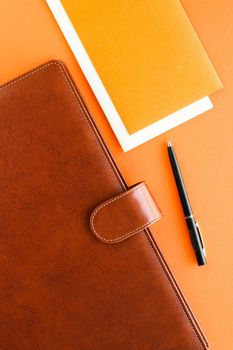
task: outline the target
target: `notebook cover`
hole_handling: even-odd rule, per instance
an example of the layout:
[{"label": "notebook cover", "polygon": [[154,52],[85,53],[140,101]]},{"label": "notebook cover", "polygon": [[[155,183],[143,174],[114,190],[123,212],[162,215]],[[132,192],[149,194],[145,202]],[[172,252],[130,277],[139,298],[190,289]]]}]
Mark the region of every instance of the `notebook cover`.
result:
[{"label": "notebook cover", "polygon": [[[107,244],[91,231],[90,219],[97,210],[99,204],[115,196],[126,199],[127,185],[96,128],[68,72],[61,62],[51,61],[0,87],[0,182],[1,186],[0,207],[0,276],[0,328],[1,350],[46,350],[92,350],[147,349],[166,350],[170,349],[201,350],[208,348],[207,341],[160,252],[148,228],[119,240],[117,244]],[[111,217],[104,219],[107,225],[115,226]],[[131,223],[126,216],[125,226]]]},{"label": "notebook cover", "polygon": [[137,1],[131,0],[120,2],[116,0],[108,1],[100,0],[96,1],[74,0],[46,0],[82,69],[124,150],[130,149],[204,112],[212,107],[208,96],[223,86],[182,6],[178,0]]}]

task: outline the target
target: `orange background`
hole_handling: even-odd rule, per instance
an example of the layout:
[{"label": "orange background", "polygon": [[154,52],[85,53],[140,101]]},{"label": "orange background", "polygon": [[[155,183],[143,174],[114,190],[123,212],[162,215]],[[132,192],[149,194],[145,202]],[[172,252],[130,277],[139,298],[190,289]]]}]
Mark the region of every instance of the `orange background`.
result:
[{"label": "orange background", "polygon": [[[155,237],[205,332],[208,337],[212,350],[233,350],[233,222],[232,218],[233,206],[233,73],[233,0],[183,0],[183,4],[226,88],[213,95],[214,109],[127,153],[123,153],[75,60],[44,0],[16,0],[14,1],[0,1],[0,82],[2,83],[52,58],[61,59],[66,63],[82,93],[85,100],[129,185],[145,179],[164,213],[164,218],[152,227]],[[202,229],[207,249],[208,266],[198,267],[192,250],[167,155],[166,144],[167,140],[172,140],[175,146],[194,210]]]}]

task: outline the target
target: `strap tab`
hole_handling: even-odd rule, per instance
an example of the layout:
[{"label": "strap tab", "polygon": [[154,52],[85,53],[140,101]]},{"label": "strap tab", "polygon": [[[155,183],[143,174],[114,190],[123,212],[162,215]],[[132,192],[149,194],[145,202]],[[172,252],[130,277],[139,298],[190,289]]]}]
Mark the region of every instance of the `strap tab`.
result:
[{"label": "strap tab", "polygon": [[150,193],[145,183],[143,182],[130,188],[124,192],[104,202],[96,207],[92,213],[90,220],[90,227],[95,236],[104,243],[113,244],[122,241],[146,228],[161,218],[162,214],[157,204]]}]

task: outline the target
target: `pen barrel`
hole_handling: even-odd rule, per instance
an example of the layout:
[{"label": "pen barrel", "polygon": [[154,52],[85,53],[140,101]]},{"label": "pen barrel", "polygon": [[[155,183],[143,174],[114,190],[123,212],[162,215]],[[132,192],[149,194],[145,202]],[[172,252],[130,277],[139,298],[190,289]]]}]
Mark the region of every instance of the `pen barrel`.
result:
[{"label": "pen barrel", "polygon": [[204,265],[206,264],[206,260],[204,251],[204,247],[202,241],[202,239],[195,220],[192,216],[191,218],[186,218],[186,221],[190,235],[192,245],[195,252],[196,258],[199,266]]}]

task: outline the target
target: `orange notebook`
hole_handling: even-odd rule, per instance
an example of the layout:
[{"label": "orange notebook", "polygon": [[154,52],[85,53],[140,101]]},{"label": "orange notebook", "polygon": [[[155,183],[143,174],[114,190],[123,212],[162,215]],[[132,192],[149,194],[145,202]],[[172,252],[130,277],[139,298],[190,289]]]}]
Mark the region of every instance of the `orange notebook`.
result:
[{"label": "orange notebook", "polygon": [[178,0],[153,0],[143,1],[127,0],[123,2],[116,0],[107,1],[103,0],[46,0],[54,15],[102,108],[106,115],[122,147],[126,151],[212,108],[212,104],[208,96],[223,86],[183,8]]}]

